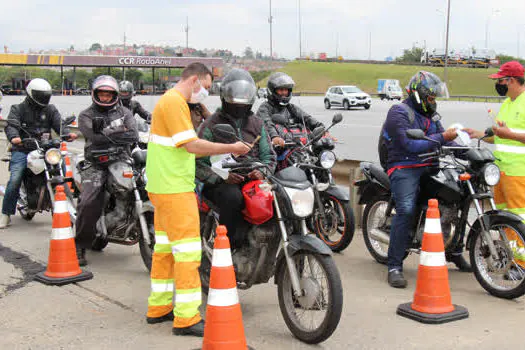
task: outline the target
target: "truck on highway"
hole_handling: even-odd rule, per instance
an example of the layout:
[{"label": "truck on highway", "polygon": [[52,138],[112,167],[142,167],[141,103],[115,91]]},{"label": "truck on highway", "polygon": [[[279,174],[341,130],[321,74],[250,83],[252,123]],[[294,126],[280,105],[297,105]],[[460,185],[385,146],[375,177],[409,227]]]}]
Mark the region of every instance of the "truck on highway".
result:
[{"label": "truck on highway", "polygon": [[395,100],[393,99],[401,100],[403,96],[403,93],[400,85],[399,80],[391,79],[379,79],[378,82],[377,92],[382,101],[384,99],[391,100]]}]

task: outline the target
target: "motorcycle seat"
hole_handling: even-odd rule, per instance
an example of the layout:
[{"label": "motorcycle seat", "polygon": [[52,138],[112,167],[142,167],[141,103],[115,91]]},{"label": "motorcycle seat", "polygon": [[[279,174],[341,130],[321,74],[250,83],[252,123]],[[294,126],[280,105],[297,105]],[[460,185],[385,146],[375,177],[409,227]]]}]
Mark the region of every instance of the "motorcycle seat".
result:
[{"label": "motorcycle seat", "polygon": [[375,164],[371,164],[369,169],[372,176],[378,180],[387,190],[390,190],[390,182],[389,178],[387,174],[380,165]]}]

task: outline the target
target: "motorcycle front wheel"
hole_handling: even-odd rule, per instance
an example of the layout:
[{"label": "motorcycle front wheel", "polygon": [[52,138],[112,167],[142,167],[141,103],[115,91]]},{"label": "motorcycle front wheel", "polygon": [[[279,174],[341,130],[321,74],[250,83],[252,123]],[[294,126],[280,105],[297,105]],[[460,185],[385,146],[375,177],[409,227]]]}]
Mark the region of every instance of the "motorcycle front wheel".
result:
[{"label": "motorcycle front wheel", "polygon": [[294,336],[305,343],[314,344],[322,342],[330,337],[335,330],[340,320],[343,303],[343,292],[339,273],[332,257],[305,251],[301,251],[292,256],[299,276],[300,283],[303,295],[298,297],[294,296],[289,270],[286,265],[279,269],[279,273],[276,277],[278,286],[278,295],[279,305],[285,322]]},{"label": "motorcycle front wheel", "polygon": [[469,247],[471,264],[475,274],[476,278],[483,288],[492,295],[501,298],[512,299],[525,295],[525,225],[521,222],[511,221],[503,217],[492,218],[489,229],[489,232],[499,257],[495,260],[491,255],[487,244],[481,230],[473,231],[470,241]]},{"label": "motorcycle front wheel", "polygon": [[[150,240],[150,244],[148,245],[145,240],[141,232],[139,234],[140,239],[139,240],[139,246],[142,259],[148,271],[151,271],[152,263],[152,259],[154,250],[155,242],[154,216],[153,211],[144,213],[146,221],[148,227],[148,231]],[[140,223],[138,223],[139,231],[140,229]]]},{"label": "motorcycle front wheel", "polygon": [[[355,226],[355,222],[353,212],[349,202],[347,201],[340,200],[333,196],[322,196],[321,199],[323,204],[323,208],[315,208],[314,217],[314,222],[315,232],[318,237],[327,244],[330,249],[335,252],[339,252],[345,249],[351,243],[354,236]],[[320,209],[324,211],[324,220],[320,213]]]}]

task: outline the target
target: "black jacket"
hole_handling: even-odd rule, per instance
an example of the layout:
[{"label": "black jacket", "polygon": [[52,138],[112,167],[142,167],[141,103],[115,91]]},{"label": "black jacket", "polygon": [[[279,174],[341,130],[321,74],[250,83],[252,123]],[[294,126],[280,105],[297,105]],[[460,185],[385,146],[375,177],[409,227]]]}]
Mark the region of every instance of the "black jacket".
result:
[{"label": "black jacket", "polygon": [[[95,104],[92,104],[90,107],[81,112],[78,118],[79,129],[85,138],[85,144],[84,153],[87,160],[91,157],[90,150],[102,150],[112,146],[116,143],[130,145],[138,141],[138,134],[136,122],[130,111],[119,104],[108,110],[104,110]],[[95,117],[103,117],[105,122],[102,134],[94,134],[93,129],[92,122]]]},{"label": "black jacket", "polygon": [[143,119],[147,121],[151,121],[151,113],[145,110],[139,102],[135,100],[131,99],[127,100],[122,100],[122,103],[124,107],[128,108],[131,112],[133,116],[137,114]]},{"label": "black jacket", "polygon": [[[56,107],[51,104],[45,107],[41,107],[37,105],[27,97],[22,103],[12,106],[7,120],[17,120],[20,124],[27,132],[18,129],[12,126],[6,125],[5,130],[7,138],[10,142],[14,138],[20,137],[21,139],[34,138],[40,140],[44,133],[51,133],[51,128],[59,135],[62,121],[61,116]],[[28,153],[32,149],[27,149],[21,144],[17,145],[12,145],[12,151],[15,151]],[[69,133],[69,129],[65,126],[61,133],[64,135]]]},{"label": "black jacket", "polygon": [[275,137],[284,137],[281,135],[276,127],[276,123],[272,116],[279,115],[289,121],[290,124],[303,124],[303,120],[308,130],[312,131],[319,126],[323,126],[323,124],[294,104],[289,104],[286,106],[277,105],[270,101],[267,101],[261,104],[257,112],[257,116],[263,120],[271,140]]}]

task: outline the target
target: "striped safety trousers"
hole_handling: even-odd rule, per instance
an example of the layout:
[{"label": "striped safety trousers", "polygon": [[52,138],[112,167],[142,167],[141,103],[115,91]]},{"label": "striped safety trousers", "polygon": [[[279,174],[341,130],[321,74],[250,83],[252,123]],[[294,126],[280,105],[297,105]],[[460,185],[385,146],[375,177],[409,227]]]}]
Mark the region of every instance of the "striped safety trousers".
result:
[{"label": "striped safety trousers", "polygon": [[[155,208],[154,222],[156,243],[154,249],[151,273],[151,293],[148,299],[148,317],[159,317],[167,314],[173,310],[174,316],[173,328],[182,328],[191,326],[202,320],[198,309],[201,304],[201,283],[198,269],[201,261],[201,244],[199,222],[199,214],[194,191],[189,193],[167,194],[158,194],[148,193]],[[173,304],[174,285],[176,286],[175,295],[175,308]]]},{"label": "striped safety trousers", "polygon": [[[498,209],[507,210],[521,217],[523,222],[525,219],[525,176],[508,176],[502,171],[500,181],[494,188],[494,198]],[[509,241],[517,263],[525,268],[525,243],[513,230],[506,230]]]}]

